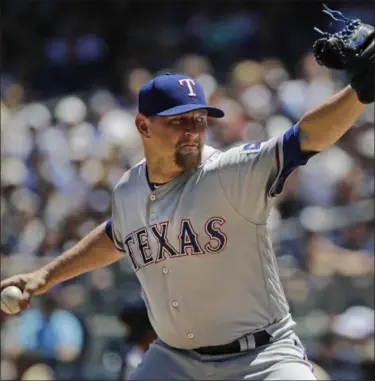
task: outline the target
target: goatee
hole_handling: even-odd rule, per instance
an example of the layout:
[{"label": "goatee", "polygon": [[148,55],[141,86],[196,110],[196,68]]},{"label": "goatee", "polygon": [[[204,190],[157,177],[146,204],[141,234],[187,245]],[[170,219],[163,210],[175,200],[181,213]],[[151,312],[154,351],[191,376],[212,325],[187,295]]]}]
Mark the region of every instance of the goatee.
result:
[{"label": "goatee", "polygon": [[175,156],[175,161],[176,165],[185,170],[188,170],[197,168],[201,162],[202,155],[202,151],[200,147],[197,147],[199,148],[192,150],[194,151],[183,152],[182,153],[180,149],[176,151]]}]

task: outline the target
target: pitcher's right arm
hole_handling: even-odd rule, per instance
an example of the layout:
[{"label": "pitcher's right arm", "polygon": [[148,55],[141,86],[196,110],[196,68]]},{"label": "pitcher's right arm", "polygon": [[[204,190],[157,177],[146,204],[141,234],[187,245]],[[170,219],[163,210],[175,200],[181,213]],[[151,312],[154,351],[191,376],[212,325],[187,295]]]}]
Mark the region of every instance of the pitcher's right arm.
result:
[{"label": "pitcher's right arm", "polygon": [[110,223],[104,222],[95,228],[74,246],[46,265],[30,273],[13,276],[1,282],[0,286],[0,290],[12,285],[19,287],[23,292],[23,300],[21,306],[22,310],[29,306],[32,295],[44,294],[52,287],[67,280],[71,279],[80,275],[114,263],[124,257],[124,253],[117,249],[110,237],[108,230]]}]

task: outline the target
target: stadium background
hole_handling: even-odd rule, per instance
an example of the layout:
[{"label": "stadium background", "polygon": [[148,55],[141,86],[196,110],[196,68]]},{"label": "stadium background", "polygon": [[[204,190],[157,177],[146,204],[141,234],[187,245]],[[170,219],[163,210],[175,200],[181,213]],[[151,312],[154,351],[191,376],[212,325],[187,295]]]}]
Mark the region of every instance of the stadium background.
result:
[{"label": "stadium background", "polygon": [[[316,36],[313,26],[332,31],[329,18],[321,14],[321,3],[314,1],[124,1],[56,1],[9,0],[2,2],[1,71],[1,278],[38,267],[75,243],[96,225],[109,217],[111,190],[123,172],[143,156],[133,121],[138,90],[153,74],[164,71],[183,72],[201,80],[210,103],[226,110],[225,120],[212,122],[207,133],[208,144],[224,149],[242,142],[264,140],[283,132],[299,119],[303,113],[346,84],[345,75],[320,68],[309,53]],[[308,355],[335,380],[367,380],[374,368],[374,294],[373,290],[374,228],[374,111],[373,104],[336,146],[312,159],[308,166],[297,170],[290,178],[270,217],[274,243],[280,266],[280,272],[297,326],[297,331],[307,348]],[[56,287],[45,297],[35,298],[33,308],[21,316],[11,317],[1,313],[1,379],[119,379],[124,355],[148,328],[139,301],[139,286],[125,260],[110,267],[96,271]],[[375,17],[372,2],[353,1],[326,2],[330,6],[374,25]],[[125,309],[128,325],[123,325]]]}]

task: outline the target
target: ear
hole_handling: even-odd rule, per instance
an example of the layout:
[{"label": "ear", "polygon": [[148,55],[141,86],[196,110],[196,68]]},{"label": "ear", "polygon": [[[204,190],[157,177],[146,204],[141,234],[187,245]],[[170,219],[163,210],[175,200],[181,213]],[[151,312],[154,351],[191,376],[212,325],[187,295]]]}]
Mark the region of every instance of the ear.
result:
[{"label": "ear", "polygon": [[149,130],[149,125],[150,123],[147,117],[140,113],[139,112],[136,116],[135,123],[137,128],[139,132],[143,137],[148,138],[150,137]]}]

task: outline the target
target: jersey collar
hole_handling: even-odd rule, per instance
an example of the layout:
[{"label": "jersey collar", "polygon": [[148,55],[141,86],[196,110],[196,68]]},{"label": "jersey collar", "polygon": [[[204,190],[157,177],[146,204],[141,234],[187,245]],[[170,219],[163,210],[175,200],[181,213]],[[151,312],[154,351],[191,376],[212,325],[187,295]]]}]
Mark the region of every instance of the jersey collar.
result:
[{"label": "jersey collar", "polygon": [[[196,172],[196,170],[193,170],[185,172],[178,176],[174,179],[166,183],[154,183],[150,182],[148,174],[147,163],[148,162],[144,161],[145,171],[145,175],[148,185],[151,190],[152,191],[156,191],[159,187],[160,189],[164,188],[163,185],[170,185],[174,184],[177,179],[180,179],[182,175],[182,177],[187,178],[191,176],[192,174]],[[212,147],[205,145],[203,149],[202,156],[201,164],[197,167],[199,168],[203,167],[206,162],[218,151]]]}]

